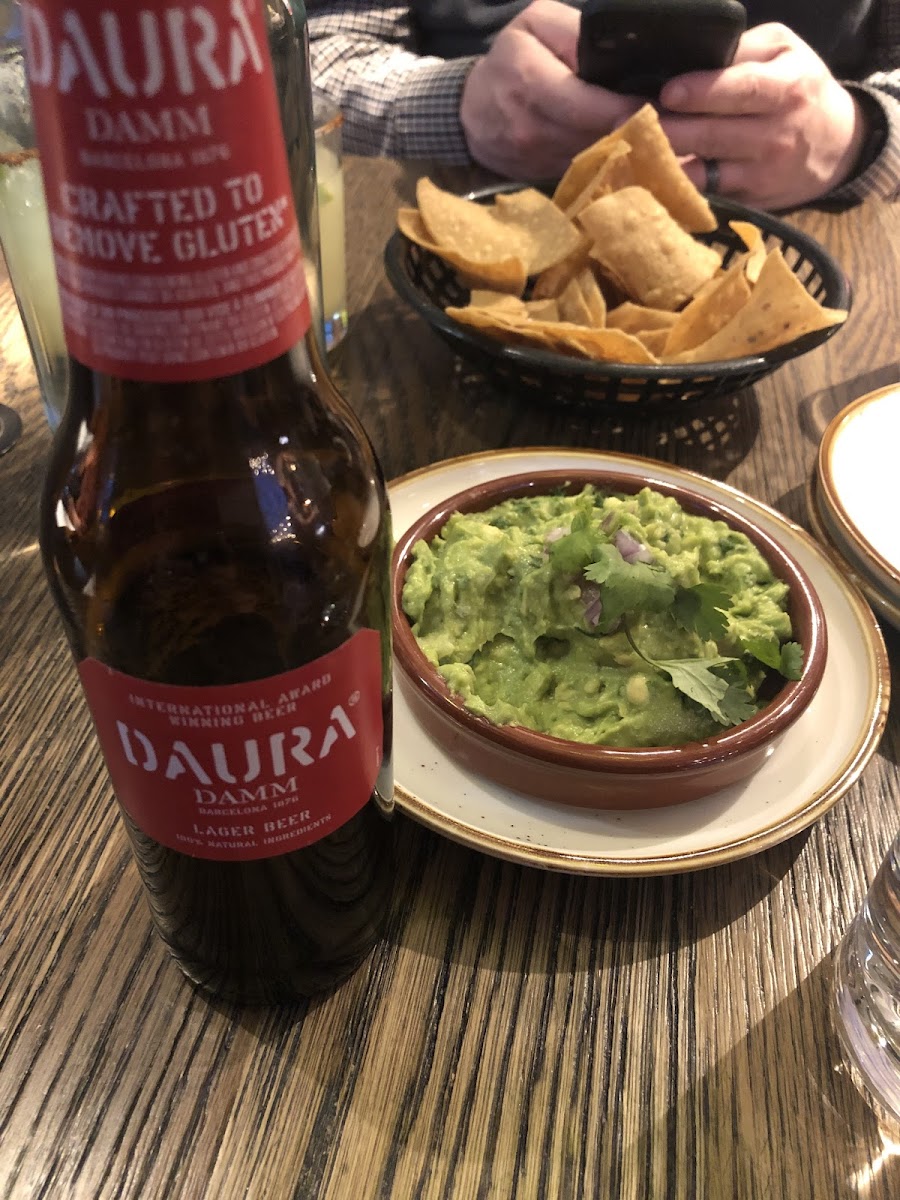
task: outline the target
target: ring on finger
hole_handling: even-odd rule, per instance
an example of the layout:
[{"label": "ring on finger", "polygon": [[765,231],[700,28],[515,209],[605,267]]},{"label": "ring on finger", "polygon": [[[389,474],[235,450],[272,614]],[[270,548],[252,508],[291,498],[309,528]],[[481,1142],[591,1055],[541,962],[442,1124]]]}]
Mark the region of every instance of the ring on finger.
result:
[{"label": "ring on finger", "polygon": [[720,189],[720,164],[718,158],[705,158],[703,161],[706,174],[706,192],[713,194],[717,194]]}]

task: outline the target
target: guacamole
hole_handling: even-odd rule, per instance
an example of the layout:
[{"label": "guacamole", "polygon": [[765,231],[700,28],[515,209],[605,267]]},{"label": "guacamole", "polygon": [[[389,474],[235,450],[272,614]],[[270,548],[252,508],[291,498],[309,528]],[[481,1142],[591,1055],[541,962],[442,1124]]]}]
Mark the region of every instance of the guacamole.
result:
[{"label": "guacamole", "polygon": [[419,646],[467,708],[499,725],[514,724],[582,743],[624,747],[672,745],[705,738],[750,716],[761,704],[760,689],[774,670],[797,678],[802,652],[791,639],[791,622],[786,608],[788,589],[745,535],[722,522],[686,513],[675,499],[646,488],[634,495],[605,494],[588,485],[577,495],[552,494],[507,500],[482,513],[454,514],[433,541],[415,544],[401,599]]}]

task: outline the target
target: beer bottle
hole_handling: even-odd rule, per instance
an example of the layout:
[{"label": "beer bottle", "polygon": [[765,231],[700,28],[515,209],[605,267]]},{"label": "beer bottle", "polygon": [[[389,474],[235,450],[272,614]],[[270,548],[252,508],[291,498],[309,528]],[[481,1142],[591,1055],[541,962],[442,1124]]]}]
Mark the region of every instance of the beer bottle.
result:
[{"label": "beer bottle", "polygon": [[289,1000],[330,986],[355,968],[373,945],[387,912],[391,883],[391,670],[388,605],[390,518],[382,474],[367,435],[328,377],[311,324],[303,261],[261,0],[211,0],[189,5],[166,0],[31,0],[23,7],[26,59],[44,176],[70,366],[70,400],[54,445],[42,502],[41,541],[44,560],[157,929],[186,974],[208,992],[249,1003]]}]

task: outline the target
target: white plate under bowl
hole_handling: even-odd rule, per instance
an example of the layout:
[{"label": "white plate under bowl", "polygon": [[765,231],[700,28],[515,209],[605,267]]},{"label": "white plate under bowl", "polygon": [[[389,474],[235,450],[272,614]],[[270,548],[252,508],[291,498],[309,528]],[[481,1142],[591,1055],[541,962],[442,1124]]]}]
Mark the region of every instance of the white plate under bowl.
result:
[{"label": "white plate under bowl", "polygon": [[900,606],[900,471],[898,467],[898,446],[900,442],[900,387],[899,383],[862,396],[841,410],[825,430],[817,455],[818,503],[822,514],[833,528],[835,545],[848,557],[859,559],[876,582],[880,593],[892,604]]},{"label": "white plate under bowl", "polygon": [[862,594],[814,539],[779,513],[731,487],[706,477],[652,460],[614,454],[551,449],[524,449],[485,453],[441,462],[392,481],[389,489],[396,537],[435,504],[474,484],[505,475],[583,467],[627,472],[653,484],[686,484],[712,499],[742,508],[799,561],[819,594],[828,624],[829,650],[824,679],[814,700],[759,771],[748,781],[676,807],[635,811],[595,811],[531,799],[470,772],[445,753],[416,722],[396,686],[394,692],[394,756],[397,806],[413,819],[475,850],[535,867],[591,875],[644,875],[672,873],[716,865],[758,852],[802,830],[828,810],[856,780],[877,747],[886,720],[889,697],[889,663],[880,629]]},{"label": "white plate under bowl", "polygon": [[839,532],[828,512],[821,503],[817,472],[813,471],[807,482],[806,495],[807,514],[811,530],[817,539],[827,548],[851,581],[861,590],[877,615],[900,631],[900,604],[896,604],[880,590],[880,582],[870,571],[867,562],[859,556],[853,543],[841,541]]}]

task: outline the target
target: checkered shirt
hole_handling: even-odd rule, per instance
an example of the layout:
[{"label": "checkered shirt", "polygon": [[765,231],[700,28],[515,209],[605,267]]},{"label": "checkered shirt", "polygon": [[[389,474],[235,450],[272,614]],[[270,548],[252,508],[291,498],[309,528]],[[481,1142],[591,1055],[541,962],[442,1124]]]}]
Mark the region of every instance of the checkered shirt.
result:
[{"label": "checkered shirt", "polygon": [[[410,7],[376,0],[307,0],[312,72],[316,86],[331,96],[343,109],[345,149],[351,153],[408,159],[425,158],[448,164],[471,163],[459,116],[460,95],[475,58],[446,59],[418,54]],[[878,0],[869,72],[862,80],[846,82],[875,101],[883,113],[888,133],[878,155],[862,172],[831,194],[830,200],[850,203],[871,195],[900,199],[900,0]]]}]

